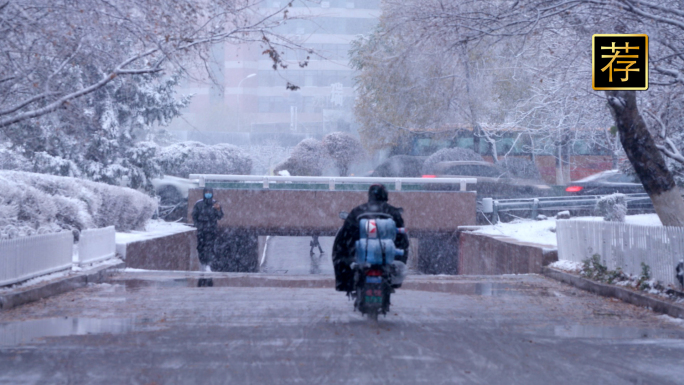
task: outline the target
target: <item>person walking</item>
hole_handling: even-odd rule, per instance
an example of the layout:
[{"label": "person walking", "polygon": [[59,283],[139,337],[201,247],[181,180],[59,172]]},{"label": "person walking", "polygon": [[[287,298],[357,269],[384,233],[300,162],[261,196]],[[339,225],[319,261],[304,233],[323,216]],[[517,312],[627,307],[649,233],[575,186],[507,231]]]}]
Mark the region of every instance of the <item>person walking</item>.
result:
[{"label": "person walking", "polygon": [[320,255],[321,254],[325,253],[324,252],[319,242],[319,236],[318,234],[314,234],[313,236],[312,234],[312,239],[310,242],[310,254],[313,255],[314,253],[314,248],[318,247]]},{"label": "person walking", "polygon": [[215,245],[218,232],[218,220],[222,219],[224,214],[220,205],[214,198],[212,188],[205,187],[203,191],[203,198],[195,203],[192,212],[193,223],[197,229],[197,247],[199,260],[203,271],[211,271],[211,264],[215,258]]}]

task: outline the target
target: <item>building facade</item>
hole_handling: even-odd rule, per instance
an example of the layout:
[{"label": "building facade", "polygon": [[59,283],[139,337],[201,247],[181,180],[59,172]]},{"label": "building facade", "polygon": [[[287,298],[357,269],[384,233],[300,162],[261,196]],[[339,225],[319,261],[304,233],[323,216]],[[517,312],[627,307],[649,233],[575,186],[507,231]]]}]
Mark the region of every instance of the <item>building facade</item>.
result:
[{"label": "building facade", "polygon": [[[194,94],[192,102],[182,118],[175,120],[170,129],[183,139],[210,143],[223,142],[238,144],[261,144],[265,141],[273,140],[286,145],[294,145],[304,137],[321,137],[331,131],[355,131],[353,115],[354,91],[353,71],[349,66],[350,41],[373,31],[380,15],[380,0],[343,0],[315,1],[295,0],[288,10],[289,20],[274,31],[313,50],[317,54],[309,54],[303,51],[283,51],[287,69],[274,70],[272,61],[259,44],[221,44],[212,48],[213,63],[210,69],[213,80],[186,84],[180,92]],[[275,11],[287,5],[286,1],[265,0],[263,6],[265,11]],[[298,86],[296,91],[285,89],[288,83]],[[298,64],[306,60],[306,56],[311,56],[304,68]]]}]

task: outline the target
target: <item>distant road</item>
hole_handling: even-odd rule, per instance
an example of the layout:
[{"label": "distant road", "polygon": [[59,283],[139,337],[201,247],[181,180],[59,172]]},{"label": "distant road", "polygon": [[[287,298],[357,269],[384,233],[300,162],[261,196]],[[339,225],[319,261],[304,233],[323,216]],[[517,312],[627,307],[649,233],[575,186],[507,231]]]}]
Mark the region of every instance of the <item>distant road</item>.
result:
[{"label": "distant road", "polygon": [[306,275],[311,274],[334,275],[331,254],[334,237],[319,237],[319,242],[324,252],[321,254],[318,248],[314,248],[314,255],[310,254],[310,248],[311,237],[286,237],[270,236],[268,239],[265,249],[265,255],[260,256],[260,262],[264,260],[259,271],[265,273],[296,275]]}]

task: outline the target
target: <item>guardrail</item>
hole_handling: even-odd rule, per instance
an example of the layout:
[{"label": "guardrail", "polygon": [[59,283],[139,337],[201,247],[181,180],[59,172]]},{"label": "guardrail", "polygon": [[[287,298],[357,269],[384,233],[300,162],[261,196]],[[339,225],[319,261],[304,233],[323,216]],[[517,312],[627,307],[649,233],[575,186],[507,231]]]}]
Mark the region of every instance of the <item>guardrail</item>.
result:
[{"label": "guardrail", "polygon": [[460,191],[466,191],[466,184],[477,184],[477,178],[400,178],[378,177],[316,177],[294,176],[265,176],[243,175],[198,174],[190,174],[189,179],[197,179],[200,187],[204,187],[208,181],[249,182],[254,182],[261,183],[264,189],[268,189],[272,183],[290,183],[294,182],[318,184],[328,184],[329,191],[335,190],[335,186],[339,184],[371,184],[376,183],[393,184],[395,191],[401,191],[403,184],[456,184],[460,185]]},{"label": "guardrail", "polygon": [[114,226],[104,228],[83,230],[80,235],[78,246],[78,264],[83,265],[98,262],[115,256],[116,249],[115,232]]},{"label": "guardrail", "polygon": [[58,233],[38,235],[0,241],[0,286],[8,285],[63,270],[71,269],[72,265],[73,243],[73,234],[67,230]]},{"label": "guardrail", "polygon": [[[601,195],[589,195],[585,196],[564,196],[533,198],[496,200],[492,198],[484,198],[481,203],[480,211],[483,213],[492,213],[492,223],[498,223],[499,219],[499,212],[506,211],[530,211],[530,218],[536,218],[539,210],[572,210],[587,209],[595,207],[596,203],[604,196]],[[650,197],[645,193],[638,194],[624,194],[628,208],[636,206],[646,209],[653,207]]]},{"label": "guardrail", "polygon": [[675,279],[675,267],[684,254],[684,228],[676,227],[631,225],[623,223],[598,221],[558,220],[556,224],[556,230],[559,260],[566,260],[579,262],[596,254],[600,255],[601,260],[611,271],[619,267],[626,273],[637,275],[641,274],[641,262],[647,264],[651,269],[651,277],[666,284],[678,285]]},{"label": "guardrail", "polygon": [[0,240],[0,286],[10,285],[55,272],[71,269],[75,263],[81,266],[98,262],[114,257],[116,252],[115,235],[115,228],[111,226],[106,228],[83,230],[80,235],[77,254],[74,254],[74,238],[71,231],[63,231],[56,233],[37,235],[6,240]]}]

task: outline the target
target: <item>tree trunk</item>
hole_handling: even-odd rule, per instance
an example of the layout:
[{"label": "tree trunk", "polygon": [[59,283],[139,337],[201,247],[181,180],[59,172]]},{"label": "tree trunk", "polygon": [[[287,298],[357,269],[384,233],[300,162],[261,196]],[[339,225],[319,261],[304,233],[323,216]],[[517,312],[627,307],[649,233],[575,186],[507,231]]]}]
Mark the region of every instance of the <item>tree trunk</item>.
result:
[{"label": "tree trunk", "polygon": [[475,127],[473,127],[473,151],[479,154],[480,154],[480,134],[479,130]]},{"label": "tree trunk", "polygon": [[560,143],[556,145],[556,149],[557,151],[555,159],[556,173],[556,185],[563,185],[564,178],[563,177],[562,156],[563,148],[563,147]]},{"label": "tree trunk", "polygon": [[[466,45],[464,43],[463,50],[463,56],[465,73],[466,83],[466,89],[470,113],[471,122],[473,134],[473,149],[476,153],[481,154],[480,141],[482,134],[482,129],[479,123],[477,113],[471,93],[471,77],[469,65],[469,59]],[[493,159],[494,163],[499,163],[495,153],[496,148],[493,148]]]},{"label": "tree trunk", "polygon": [[563,149],[561,160],[561,164],[563,168],[563,185],[568,185],[571,181],[571,176],[570,153],[570,147],[569,140],[565,139],[567,140],[564,140]]},{"label": "tree trunk", "polygon": [[529,143],[530,147],[530,152],[529,157],[531,161],[536,163],[535,148],[534,138],[533,138],[531,134],[528,134]]},{"label": "tree trunk", "polygon": [[616,151],[612,151],[611,156],[612,169],[614,170],[618,169],[619,165],[619,160],[618,155]]},{"label": "tree trunk", "polygon": [[616,123],[620,135],[620,139],[624,150],[647,192],[652,200],[654,207],[663,225],[668,226],[684,226],[684,201],[674,180],[644,121],[637,108],[635,91],[606,91],[608,103]]}]

